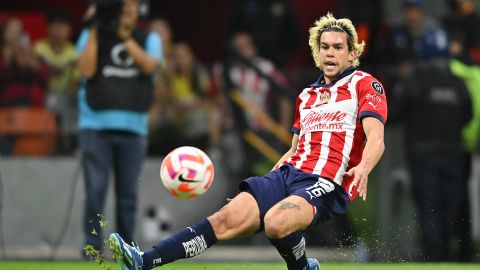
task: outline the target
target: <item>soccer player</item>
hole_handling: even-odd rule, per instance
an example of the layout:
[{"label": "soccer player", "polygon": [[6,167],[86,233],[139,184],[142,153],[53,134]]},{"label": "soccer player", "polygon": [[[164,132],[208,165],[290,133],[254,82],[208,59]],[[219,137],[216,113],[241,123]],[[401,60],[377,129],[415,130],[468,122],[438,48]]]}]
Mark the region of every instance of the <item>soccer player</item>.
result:
[{"label": "soccer player", "polygon": [[151,269],[184,258],[189,258],[199,254],[217,242],[264,231],[271,243],[285,260],[289,270],[312,270],[321,268],[315,258],[306,259],[304,231],[337,215],[344,214],[350,202],[358,195],[366,201],[368,176],[384,152],[384,126],[387,115],[387,107],[385,93],[381,84],[369,74],[356,69],[365,44],[359,43],[356,31],[350,19],[337,19],[329,13],[319,19],[311,29],[309,42],[316,65],[323,73],[318,80],[303,90],[297,98],[292,142],[292,146],[278,162],[272,171],[261,177],[251,177],[241,182],[239,187],[241,192],[223,208],[199,223],[188,227],[144,252],[140,251],[136,245],[130,246],[115,232],[110,237],[110,247],[122,269]]}]

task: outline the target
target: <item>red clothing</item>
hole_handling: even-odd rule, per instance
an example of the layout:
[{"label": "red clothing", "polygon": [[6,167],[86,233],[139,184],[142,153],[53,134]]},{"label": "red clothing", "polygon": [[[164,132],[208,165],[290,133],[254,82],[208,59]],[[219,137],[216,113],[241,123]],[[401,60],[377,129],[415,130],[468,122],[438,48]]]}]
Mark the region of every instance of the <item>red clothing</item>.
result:
[{"label": "red clothing", "polygon": [[31,67],[22,67],[13,61],[8,64],[6,64],[0,53],[0,106],[44,106],[46,77],[48,73],[45,68],[41,66],[38,70]]},{"label": "red clothing", "polygon": [[352,194],[349,193],[353,177],[344,177],[345,172],[360,162],[365,144],[365,136],[361,122],[364,117],[374,117],[385,123],[387,116],[387,100],[382,86],[372,75],[349,67],[342,75],[341,78],[332,84],[321,84],[322,77],[308,88],[304,89],[297,99],[293,131],[300,136],[296,152],[285,162],[290,164],[303,172],[316,174],[332,180],[343,187],[347,192],[352,200],[357,196],[356,189],[352,189]]}]

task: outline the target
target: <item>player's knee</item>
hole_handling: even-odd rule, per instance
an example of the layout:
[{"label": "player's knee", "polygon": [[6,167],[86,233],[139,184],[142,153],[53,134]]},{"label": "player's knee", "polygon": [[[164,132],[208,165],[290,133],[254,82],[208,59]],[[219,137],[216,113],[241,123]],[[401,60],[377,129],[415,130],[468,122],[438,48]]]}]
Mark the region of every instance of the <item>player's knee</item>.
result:
[{"label": "player's knee", "polygon": [[218,211],[212,215],[207,218],[211,225],[213,229],[218,240],[225,240],[226,236],[229,231],[227,219],[227,213],[224,212],[226,211]]},{"label": "player's knee", "polygon": [[267,214],[264,219],[265,229],[265,233],[268,238],[275,239],[279,239],[284,237],[288,235],[289,233],[287,229],[281,219],[273,215],[269,215]]}]

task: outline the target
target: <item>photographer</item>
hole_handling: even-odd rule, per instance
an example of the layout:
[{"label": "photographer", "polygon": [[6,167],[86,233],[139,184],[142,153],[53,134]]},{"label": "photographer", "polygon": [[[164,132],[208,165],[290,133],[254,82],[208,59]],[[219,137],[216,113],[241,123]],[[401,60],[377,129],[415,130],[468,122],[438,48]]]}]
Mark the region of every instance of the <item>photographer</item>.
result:
[{"label": "photographer", "polygon": [[139,16],[139,0],[95,0],[87,11],[88,28],[81,33],[77,45],[79,56],[79,68],[83,78],[78,95],[79,105],[79,142],[82,155],[82,162],[86,192],[84,229],[86,244],[91,245],[98,250],[102,250],[102,232],[99,222],[99,214],[103,214],[110,170],[113,166],[115,182],[116,208],[116,224],[120,234],[130,242],[133,237],[139,180],[142,163],[146,154],[147,112],[153,97],[153,74],[163,56],[160,37],[154,33],[144,33],[136,27]]}]

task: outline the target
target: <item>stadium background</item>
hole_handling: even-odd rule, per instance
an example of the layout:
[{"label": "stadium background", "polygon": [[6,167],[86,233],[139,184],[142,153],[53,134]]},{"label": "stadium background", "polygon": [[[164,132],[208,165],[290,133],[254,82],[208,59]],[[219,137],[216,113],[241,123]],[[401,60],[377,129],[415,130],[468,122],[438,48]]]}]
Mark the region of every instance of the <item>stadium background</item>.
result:
[{"label": "stadium background", "polygon": [[[0,156],[1,194],[0,259],[32,259],[37,258],[78,259],[82,242],[81,225],[83,190],[77,155],[66,156],[23,157],[13,156]],[[338,243],[310,241],[322,258],[339,261],[357,261],[368,260],[395,261],[409,260],[417,248],[413,206],[408,193],[398,201],[392,201],[393,186],[407,178],[401,157],[403,152],[402,141],[397,128],[388,128],[386,139],[386,152],[379,166],[372,176],[367,203],[355,201],[348,215],[357,233],[357,239],[351,247],[344,248]],[[145,163],[141,181],[140,205],[137,234],[141,246],[148,246],[170,233],[191,223],[219,208],[226,198],[235,192],[227,170],[218,165],[213,189],[203,197],[190,201],[178,201],[171,197],[161,188],[158,178],[158,168],[162,157],[151,156]],[[154,1],[150,2],[150,17],[163,17],[169,21],[173,30],[175,40],[184,41],[191,45],[198,58],[209,67],[220,59],[226,36],[227,27],[235,1],[209,0],[205,1],[171,0]],[[301,89],[305,83],[316,76],[307,44],[307,30],[314,20],[326,12],[340,10],[347,1],[296,0],[292,2],[298,25],[298,45],[287,62],[283,63],[282,69],[290,80],[293,89]],[[0,24],[12,15],[22,18],[33,41],[46,35],[44,11],[57,7],[63,7],[73,15],[74,41],[81,28],[83,12],[86,7],[85,2],[80,0],[68,1],[53,0],[49,1],[24,0],[20,1],[1,1],[0,6]],[[473,236],[477,243],[476,261],[480,260],[478,253],[480,237],[480,158],[476,157],[470,185]],[[381,24],[394,24],[402,20],[401,0],[389,1],[367,1],[380,6],[371,16],[377,16]],[[443,1],[426,0],[425,13],[438,18],[448,11]],[[255,237],[251,240],[233,241],[222,250],[228,250],[231,244],[247,246],[261,246],[269,244],[260,237]],[[366,68],[382,79],[381,68],[370,53]],[[259,249],[246,260],[279,260],[273,252],[258,256],[258,252],[265,249]],[[326,224],[319,235],[331,238],[339,237],[331,224]],[[113,220],[113,199],[109,196],[105,219]],[[212,260],[229,257],[227,253],[213,253],[212,257],[205,256],[200,258]],[[475,1],[479,9],[480,1]],[[110,225],[107,231],[115,227]]]}]

